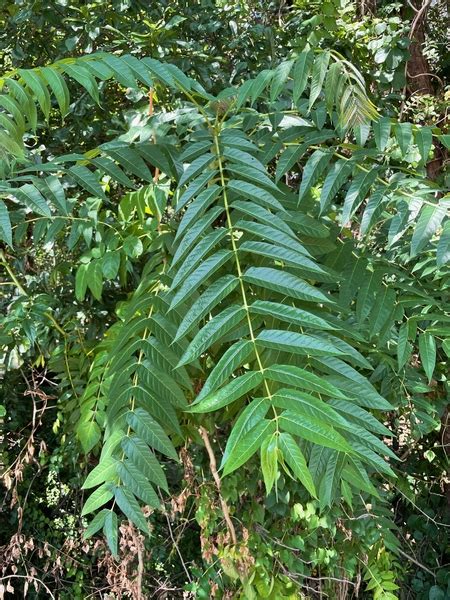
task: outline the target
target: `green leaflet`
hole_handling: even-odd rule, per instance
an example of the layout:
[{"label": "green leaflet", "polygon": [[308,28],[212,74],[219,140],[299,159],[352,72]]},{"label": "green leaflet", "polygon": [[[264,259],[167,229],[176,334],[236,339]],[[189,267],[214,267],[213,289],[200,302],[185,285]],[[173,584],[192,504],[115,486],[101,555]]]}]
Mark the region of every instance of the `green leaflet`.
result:
[{"label": "green leaflet", "polygon": [[2,148],[12,155],[12,156],[16,157],[20,159],[24,157],[24,153],[22,145],[14,139],[8,135],[0,131],[0,148]]},{"label": "green leaflet", "polygon": [[170,311],[182,303],[188,301],[197,290],[200,284],[204,285],[207,280],[230,259],[233,257],[233,251],[224,249],[218,251],[214,254],[205,260],[189,275],[187,277],[175,295],[170,306]]},{"label": "green leaflet", "polygon": [[416,145],[417,144],[421,157],[421,161],[424,165],[428,160],[431,148],[433,144],[432,136],[433,138],[432,127],[423,127],[421,126],[417,128],[414,137]]},{"label": "green leaflet", "polygon": [[247,164],[248,165],[229,163],[227,163],[226,168],[234,174],[239,176],[245,180],[247,180],[252,183],[268,188],[270,190],[280,193],[280,191],[274,182],[270,179],[268,175],[264,173],[259,169],[253,167]]},{"label": "green leaflet", "polygon": [[41,192],[44,197],[49,199],[58,211],[64,215],[69,215],[70,211],[70,206],[65,196],[64,188],[57,177],[53,176],[49,176],[44,179],[33,178],[33,182],[35,185]]},{"label": "green leaflet", "polygon": [[407,362],[412,352],[412,347],[408,340],[408,323],[403,323],[399,329],[397,347],[397,353],[398,369],[401,370]]},{"label": "green leaflet", "polygon": [[179,326],[174,340],[178,340],[189,333],[208,313],[237,287],[239,283],[239,279],[233,275],[226,275],[211,284],[193,304],[186,314]]},{"label": "green leaflet", "polygon": [[297,163],[300,158],[304,153],[306,149],[302,143],[301,145],[297,146],[290,146],[285,149],[278,160],[276,174],[276,181],[279,181],[284,174],[291,170],[293,166]]},{"label": "green leaflet", "polygon": [[84,532],[83,539],[88,539],[96,533],[103,527],[108,509],[103,509],[98,513],[96,514],[94,518],[88,526]]},{"label": "green leaflet", "polygon": [[368,444],[364,443],[364,440],[359,437],[357,438],[349,433],[348,440],[351,446],[363,462],[373,466],[376,470],[389,476],[395,478],[395,474],[386,461],[370,448]]},{"label": "green leaflet", "polygon": [[219,340],[244,319],[246,315],[246,311],[244,307],[231,305],[227,308],[207,322],[201,330],[197,333],[178,363],[178,367],[184,365],[188,364],[197,358]]},{"label": "green leaflet", "polygon": [[442,233],[439,241],[437,247],[436,254],[436,258],[437,266],[441,267],[445,265],[450,262],[450,220],[447,220],[444,225]]},{"label": "green leaflet", "polygon": [[[231,207],[246,215],[254,218],[262,224],[286,234],[294,240],[296,241],[296,235],[284,221],[276,215],[273,214],[264,208],[252,202],[236,201],[232,203]],[[242,225],[248,226],[246,221],[239,221],[236,225],[237,230]]]},{"label": "green leaflet", "polygon": [[[124,460],[118,463],[118,473],[125,487],[123,491],[128,493],[128,499],[127,508],[130,512],[133,507],[131,500],[133,494],[135,495],[143,502],[154,508],[160,508],[160,501],[152,486],[147,479],[137,467],[130,460]],[[120,507],[124,513],[128,516],[128,515],[119,503]],[[135,523],[135,519],[130,519]],[[137,502],[135,506],[139,506]]]},{"label": "green leaflet", "polygon": [[320,198],[320,211],[322,215],[326,211],[340,189],[347,180],[351,173],[352,165],[350,161],[344,160],[338,160],[332,167],[327,176],[323,185]]},{"label": "green leaflet", "polygon": [[[108,408],[108,415],[111,421],[117,417],[117,412],[122,411],[124,406],[129,406],[131,398],[135,398],[137,407],[143,408],[146,412],[150,413],[170,431],[181,433],[176,414],[174,409],[168,402],[153,391],[151,393],[148,388],[140,385],[133,385],[128,388],[128,384],[126,388],[121,395],[116,396],[118,406],[114,406],[111,402]],[[150,377],[147,370],[142,366],[137,369],[143,384],[150,383]]]},{"label": "green leaflet", "polygon": [[244,435],[263,420],[267,413],[270,407],[269,399],[264,397],[255,399],[243,409],[235,423],[228,437],[220,469],[222,469],[228,458]]},{"label": "green leaflet", "polygon": [[219,216],[224,210],[220,207],[217,206],[212,208],[192,226],[189,229],[180,242],[176,250],[172,260],[172,268],[191,251],[202,235],[207,231],[210,226]]},{"label": "green leaflet", "polygon": [[433,336],[427,332],[425,332],[419,335],[419,352],[422,365],[427,376],[429,382],[431,381],[435,366],[436,362],[436,344],[435,340]]},{"label": "green leaflet", "polygon": [[296,235],[291,231],[287,234],[280,230],[269,225],[249,221],[242,219],[237,222],[234,229],[245,231],[257,237],[272,242],[270,243],[277,242],[278,245],[294,250],[307,256],[312,256],[293,236]]},{"label": "green leaflet", "polygon": [[177,241],[194,221],[202,216],[204,212],[215,200],[221,191],[220,187],[216,185],[212,185],[198,195],[189,206],[184,215],[178,227],[175,239]]},{"label": "green leaflet", "polygon": [[269,495],[275,483],[278,472],[278,459],[277,436],[273,435],[265,438],[262,443],[260,450],[261,460],[261,468],[267,496]]},{"label": "green leaflet", "polygon": [[297,146],[289,146],[281,155],[278,161],[275,177],[277,181],[294,166],[307,150],[312,146],[316,144],[320,144],[335,136],[334,132],[327,129],[325,129],[319,132],[313,131],[305,135],[303,143]]},{"label": "green leaflet", "polygon": [[344,418],[325,402],[307,393],[287,388],[283,388],[275,393],[272,397],[273,404],[278,408],[289,410],[307,418],[312,418],[327,425],[352,431],[352,425],[347,422]]},{"label": "green leaflet", "polygon": [[324,95],[328,114],[332,120],[333,114],[333,109],[335,105],[338,109],[340,99],[341,81],[343,78],[342,66],[340,62],[334,62],[327,71],[325,82],[325,90]]},{"label": "green leaflet", "polygon": [[344,354],[335,345],[309,335],[301,334],[290,331],[276,330],[263,330],[256,338],[258,345],[267,348],[293,353],[312,356],[334,356]]},{"label": "green leaflet", "polygon": [[330,162],[333,154],[330,152],[320,150],[316,150],[309,158],[303,170],[301,183],[300,186],[298,200],[299,204],[304,197],[319,180]]},{"label": "green leaflet", "polygon": [[101,460],[97,466],[90,472],[84,483],[82,487],[83,489],[87,489],[98,486],[106,481],[113,481],[117,476],[117,460],[110,456],[105,459]]},{"label": "green leaflet", "polygon": [[394,128],[395,136],[397,140],[401,150],[403,156],[406,155],[412,140],[412,127],[410,123],[397,123]]},{"label": "green leaflet", "polygon": [[189,412],[200,413],[205,413],[214,411],[228,405],[246,394],[261,384],[263,380],[263,374],[260,372],[249,372],[236,378],[219,390],[210,394],[209,396],[191,405]]},{"label": "green leaflet", "polygon": [[107,511],[104,517],[103,532],[105,536],[110,550],[114,557],[118,559],[118,521],[116,513],[111,510]]},{"label": "green leaflet", "polygon": [[347,224],[364,199],[378,175],[378,171],[375,167],[367,171],[363,170],[359,171],[353,180],[344,199],[344,204],[342,214],[342,221],[343,225]]},{"label": "green leaflet", "polygon": [[282,211],[284,210],[282,204],[269,192],[256,186],[251,183],[235,179],[228,181],[227,189],[236,193],[240,198],[249,199],[259,204],[260,203],[269,208]]},{"label": "green leaflet", "polygon": [[[15,122],[14,124],[18,130],[17,137],[21,137],[26,128],[25,121],[23,114],[23,110],[19,103],[12,97],[0,94],[0,105],[7,110],[12,116]],[[23,156],[23,151],[22,149],[19,155]],[[7,135],[3,137],[7,139]]]},{"label": "green leaflet", "polygon": [[376,293],[380,288],[381,290],[383,274],[381,270],[377,269],[372,269],[367,272],[365,268],[363,275],[362,284],[357,296],[356,309],[356,316],[360,322],[364,321],[369,315],[375,301]]},{"label": "green leaflet", "polygon": [[168,486],[165,474],[161,466],[153,453],[149,449],[146,443],[137,436],[125,437],[121,442],[122,448],[127,456],[147,479],[168,492]]},{"label": "green leaflet", "polygon": [[278,437],[279,448],[283,457],[295,476],[313,497],[317,498],[317,493],[304,456],[294,438],[289,433],[283,432]]},{"label": "green leaflet", "polygon": [[226,476],[247,462],[260,448],[264,440],[275,432],[276,427],[274,421],[261,420],[261,421],[248,431],[247,431],[230,452],[226,460],[222,463],[223,471],[223,476]]},{"label": "green leaflet", "polygon": [[318,56],[315,60],[312,67],[311,81],[309,101],[309,109],[310,111],[316,100],[320,95],[327,71],[328,66],[330,59],[330,54],[327,50]]},{"label": "green leaflet", "polygon": [[305,267],[304,269],[314,273],[323,273],[325,272],[317,263],[306,256],[294,250],[288,249],[282,246],[275,245],[262,242],[248,241],[239,246],[239,251],[241,252],[245,251],[251,254],[257,254],[277,261],[281,261],[292,267],[299,268]]},{"label": "green leaflet", "polygon": [[318,316],[301,309],[285,304],[275,302],[256,300],[248,307],[251,313],[270,316],[281,321],[320,330],[333,330],[337,328]]},{"label": "green leaflet", "polygon": [[441,200],[440,204],[435,206],[425,205],[422,207],[419,218],[415,226],[411,242],[411,257],[415,256],[423,249],[424,249],[442,223],[450,208],[450,201]]},{"label": "green leaflet", "polygon": [[384,436],[391,436],[394,434],[381,423],[369,412],[351,402],[345,400],[333,398],[329,402],[328,404],[347,417],[349,417],[361,426],[374,432]]},{"label": "green leaflet", "polygon": [[184,281],[189,274],[193,271],[209,252],[215,248],[228,234],[228,230],[224,228],[219,228],[214,230],[201,239],[198,243],[186,257],[182,264],[178,268],[175,273],[172,283],[171,289],[174,290],[178,285]]},{"label": "green leaflet", "polygon": [[107,198],[96,176],[87,167],[79,165],[70,168],[68,172],[77,183],[95,197],[101,198],[106,201]]},{"label": "green leaflet", "polygon": [[276,68],[273,75],[271,82],[270,93],[270,101],[273,102],[277,99],[287,80],[291,71],[294,62],[293,60],[289,60],[280,63]]},{"label": "green leaflet", "polygon": [[190,144],[183,150],[179,156],[180,161],[190,163],[196,158],[206,153],[206,151],[211,149],[212,139],[207,139],[209,140],[204,140]]},{"label": "green leaflet", "polygon": [[155,364],[154,365],[148,358],[142,362],[142,367],[147,373],[146,383],[154,393],[169,402],[175,407],[180,408],[184,408],[186,405],[186,401],[184,393],[172,376],[159,370]]},{"label": "green leaflet", "polygon": [[105,156],[101,156],[93,159],[91,161],[95,166],[108,175],[114,180],[120,183],[128,188],[133,188],[135,187],[133,182],[122,170],[114,161],[109,158]]},{"label": "green leaflet", "polygon": [[248,92],[248,96],[251,101],[252,106],[267,87],[272,79],[274,72],[273,70],[264,69],[258,74],[255,79],[251,81],[251,85]]},{"label": "green leaflet", "polygon": [[314,392],[335,398],[340,398],[345,399],[346,397],[339,389],[314,373],[293,365],[273,365],[264,371],[266,377],[271,380],[287,385],[291,385],[294,387]]},{"label": "green leaflet", "polygon": [[178,457],[172,443],[159,424],[143,409],[138,407],[133,411],[127,412],[127,422],[134,431],[136,431],[139,436],[153,448],[172,459],[178,462]]},{"label": "green leaflet", "polygon": [[[387,456],[394,461],[400,460],[393,451],[378,438],[364,427],[352,424],[352,428],[350,432],[349,441],[355,440],[382,456]],[[386,472],[388,472],[389,467],[386,465]],[[390,472],[391,476],[392,472]]]},{"label": "green leaflet", "polygon": [[354,453],[352,447],[348,444],[344,438],[331,427],[312,417],[301,416],[291,411],[284,411],[279,417],[279,426],[285,431],[319,445],[343,452]]},{"label": "green leaflet", "polygon": [[100,300],[101,298],[103,285],[102,274],[102,267],[100,262],[96,261],[92,261],[88,266],[86,272],[87,285],[96,300]]},{"label": "green leaflet", "polygon": [[318,289],[312,286],[295,276],[287,272],[276,269],[263,267],[249,267],[243,276],[243,280],[254,285],[265,288],[296,299],[314,302],[323,302],[328,304],[332,302],[331,299],[324,294]]},{"label": "green leaflet", "polygon": [[320,503],[320,510],[324,510],[325,506],[331,506],[338,487],[337,483],[339,482],[343,465],[345,458],[341,453],[332,452],[329,457],[325,467],[325,471],[320,481],[318,492]]},{"label": "green leaflet", "polygon": [[154,84],[152,79],[149,75],[148,70],[144,67],[143,63],[134,56],[130,55],[122,55],[121,58],[123,62],[124,60],[133,73],[135,78],[139,79],[143,83],[149,88],[153,88]]},{"label": "green leaflet", "polygon": [[388,141],[390,136],[391,126],[391,121],[389,117],[381,117],[372,123],[374,134],[375,142],[378,149],[382,152],[385,150]]},{"label": "green leaflet", "polygon": [[320,357],[316,359],[319,364],[324,366],[326,371],[328,370],[333,373],[338,374],[329,381],[339,388],[349,393],[354,398],[356,403],[368,408],[376,408],[382,410],[392,410],[391,404],[378,394],[376,390],[368,380],[352,367],[338,358],[330,356],[331,357]]},{"label": "green leaflet", "polygon": [[[130,520],[146,535],[148,535],[149,529],[147,522],[138,503],[135,498],[133,493],[124,486],[116,487],[114,494],[115,500],[118,506],[125,516]],[[134,481],[131,477],[128,481]]]},{"label": "green leaflet", "polygon": [[128,172],[145,181],[152,182],[153,180],[153,176],[143,159],[135,150],[120,142],[104,144],[100,147],[104,153],[116,161]]},{"label": "green leaflet", "polygon": [[244,362],[253,353],[254,345],[252,341],[248,340],[240,340],[227,349],[221,357],[209,375],[196,399],[196,403],[219,388]]},{"label": "green leaflet", "polygon": [[314,58],[314,52],[309,49],[309,45],[308,44],[300,54],[295,64],[293,74],[293,97],[294,103],[297,103],[306,88],[308,78]]},{"label": "green leaflet", "polygon": [[110,483],[104,483],[92,493],[86,501],[82,510],[81,517],[92,512],[103,506],[113,498],[114,494]]},{"label": "green leaflet", "polygon": [[11,247],[13,246],[12,237],[12,231],[11,224],[8,211],[4,202],[0,198],[0,239],[4,241]]},{"label": "green leaflet", "polygon": [[396,299],[396,292],[391,288],[386,286],[380,290],[376,297],[373,308],[369,315],[370,331],[370,335],[373,336],[379,334],[385,324],[390,322],[389,319],[395,307]]},{"label": "green leaflet", "polygon": [[351,459],[343,469],[342,472],[342,477],[357,489],[365,491],[377,497],[380,497],[376,489],[371,482],[364,470],[356,459]]},{"label": "green leaflet", "polygon": [[[259,170],[262,174],[266,175],[266,169],[264,165],[255,157],[251,154],[238,148],[229,147],[225,147],[223,154],[224,158],[238,164],[245,165],[249,165],[255,169]],[[239,180],[234,181],[241,183],[246,183]]]},{"label": "green leaflet", "polygon": [[36,187],[30,184],[26,184],[13,190],[11,192],[29,208],[36,213],[47,217],[51,217],[51,212],[45,199],[41,194]]},{"label": "green leaflet", "polygon": [[43,113],[47,121],[48,121],[51,105],[51,98],[44,79],[39,74],[39,70],[29,70],[19,69],[18,71],[22,79],[34,94]]},{"label": "green leaflet", "polygon": [[112,54],[105,53],[101,56],[103,61],[112,71],[116,79],[120,84],[126,88],[137,88],[137,83],[133,73],[127,62],[116,56]]},{"label": "green leaflet", "polygon": [[85,454],[88,454],[97,444],[101,438],[101,434],[99,425],[97,424],[95,420],[92,419],[82,423],[78,426],[77,431],[77,435],[80,441],[82,447]]},{"label": "green leaflet", "polygon": [[96,103],[100,105],[99,93],[97,83],[95,79],[89,71],[83,66],[79,64],[74,65],[65,63],[63,66],[64,71],[72,78],[78,82],[89,94]]},{"label": "green leaflet", "polygon": [[246,80],[239,88],[238,93],[236,99],[236,110],[242,107],[250,96],[254,82],[253,80]]},{"label": "green leaflet", "polygon": [[43,67],[39,70],[54,94],[56,99],[63,119],[67,115],[69,111],[70,97],[67,85],[64,79],[58,70],[48,67]]},{"label": "green leaflet", "polygon": [[178,187],[182,187],[188,183],[203,172],[206,168],[214,159],[214,155],[208,153],[195,159],[184,172],[180,179],[178,183]]}]

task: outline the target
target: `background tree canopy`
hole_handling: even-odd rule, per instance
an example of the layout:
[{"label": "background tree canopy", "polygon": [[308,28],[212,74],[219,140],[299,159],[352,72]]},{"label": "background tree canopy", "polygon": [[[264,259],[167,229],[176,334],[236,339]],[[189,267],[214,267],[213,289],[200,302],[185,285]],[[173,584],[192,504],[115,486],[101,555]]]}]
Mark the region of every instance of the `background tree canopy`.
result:
[{"label": "background tree canopy", "polygon": [[207,0],[149,3],[131,0],[78,2],[17,0],[0,6],[2,77],[0,81],[0,195],[1,331],[0,475],[2,480],[0,598],[292,598],[350,598],[442,600],[449,598],[448,361],[450,354],[450,197],[448,193],[448,55],[445,51],[448,10],[446,2],[319,1],[231,3]]}]

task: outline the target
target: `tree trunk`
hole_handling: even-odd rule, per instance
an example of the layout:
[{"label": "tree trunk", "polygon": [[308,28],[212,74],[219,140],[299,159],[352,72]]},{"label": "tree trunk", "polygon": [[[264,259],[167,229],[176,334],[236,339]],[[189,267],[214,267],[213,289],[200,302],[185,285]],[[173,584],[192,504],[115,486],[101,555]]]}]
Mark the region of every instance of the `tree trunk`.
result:
[{"label": "tree trunk", "polygon": [[423,53],[423,46],[425,41],[426,23],[426,17],[428,8],[432,0],[412,0],[411,4],[415,9],[415,14],[413,18],[410,36],[411,43],[409,48],[411,56],[407,64],[407,84],[409,95],[418,94],[434,94],[432,78],[430,75],[430,67]]}]

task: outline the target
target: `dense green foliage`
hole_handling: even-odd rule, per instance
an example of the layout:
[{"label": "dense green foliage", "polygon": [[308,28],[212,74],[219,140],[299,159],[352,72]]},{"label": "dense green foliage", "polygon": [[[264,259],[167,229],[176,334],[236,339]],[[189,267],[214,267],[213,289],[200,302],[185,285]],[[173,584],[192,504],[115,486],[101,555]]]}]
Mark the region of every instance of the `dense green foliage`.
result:
[{"label": "dense green foliage", "polygon": [[[2,280],[2,474],[5,490],[1,521],[3,553],[0,590],[36,597],[89,598],[106,591],[113,597],[276,598],[350,597],[444,599],[450,592],[450,580],[446,569],[448,412],[450,205],[444,169],[433,169],[434,180],[428,178],[430,162],[444,159],[449,140],[442,115],[445,89],[438,88],[427,104],[405,96],[410,24],[390,2],[376,16],[360,15],[360,6],[337,2],[299,4],[290,8],[273,4],[163,3],[154,8],[116,1],[101,3],[10,4],[3,10],[2,52],[4,65],[0,97],[0,225]],[[440,80],[448,67],[437,49],[428,52]],[[442,39],[436,18],[434,43]]]}]

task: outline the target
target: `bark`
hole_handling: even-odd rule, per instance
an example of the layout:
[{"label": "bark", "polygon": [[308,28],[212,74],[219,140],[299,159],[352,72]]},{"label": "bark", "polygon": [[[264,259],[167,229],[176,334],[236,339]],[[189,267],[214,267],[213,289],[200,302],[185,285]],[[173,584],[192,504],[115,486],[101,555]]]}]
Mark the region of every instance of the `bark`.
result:
[{"label": "bark", "polygon": [[423,53],[423,46],[425,41],[426,27],[426,15],[432,0],[411,0],[410,4],[414,9],[415,13],[412,23],[410,35],[410,58],[407,64],[407,84],[409,95],[418,94],[434,94],[432,77],[430,74],[430,67]]},{"label": "bark", "polygon": [[360,0],[357,4],[357,5],[359,16],[363,17],[369,15],[374,15],[376,14],[377,6],[377,0]]}]

